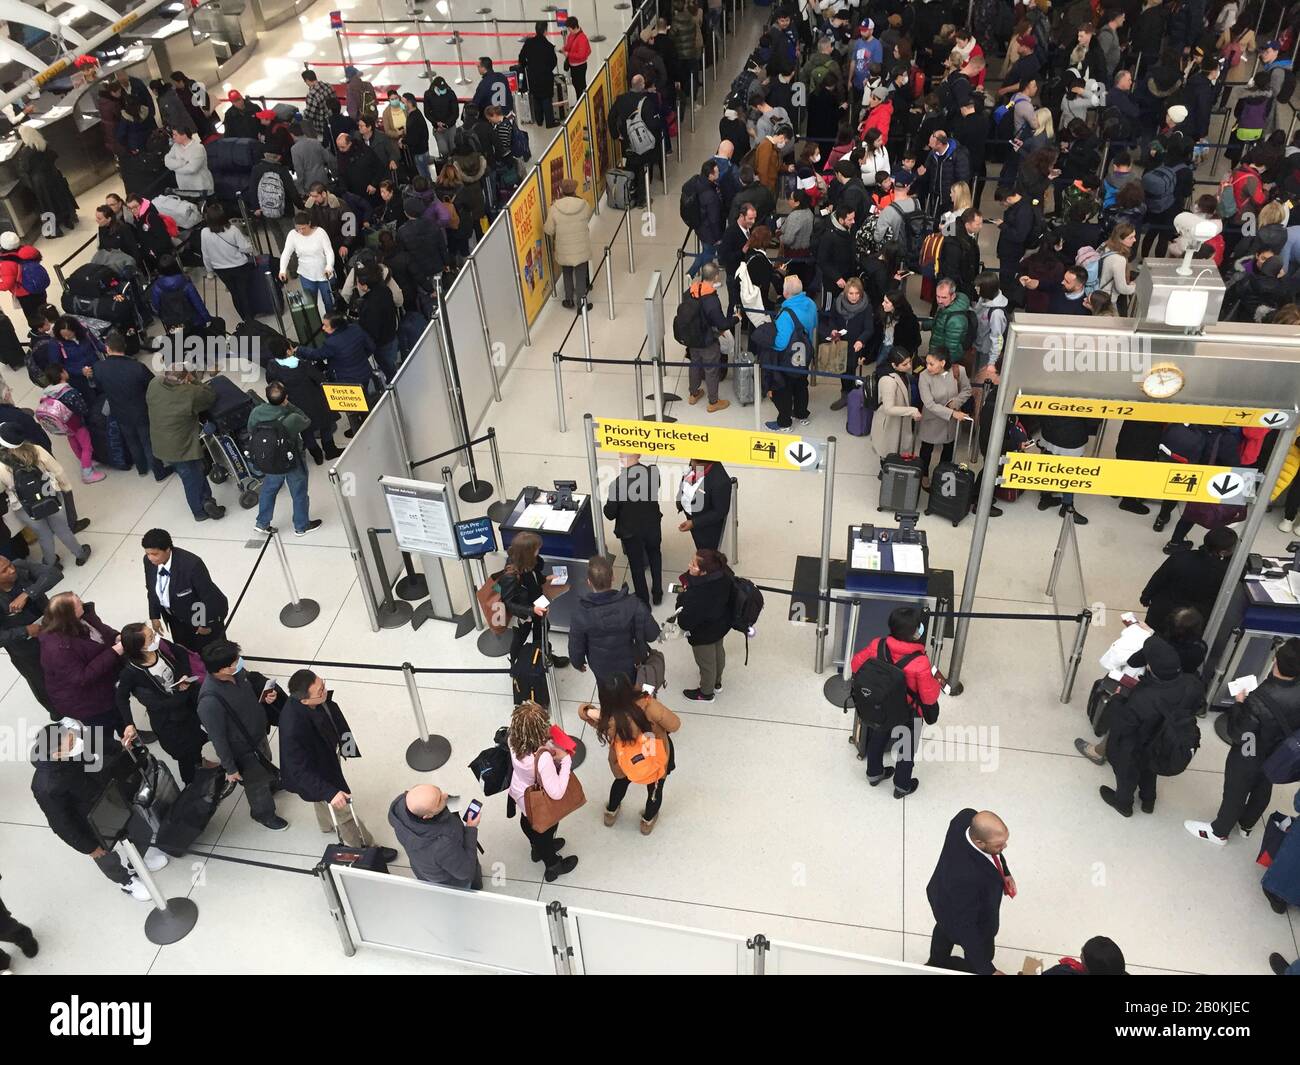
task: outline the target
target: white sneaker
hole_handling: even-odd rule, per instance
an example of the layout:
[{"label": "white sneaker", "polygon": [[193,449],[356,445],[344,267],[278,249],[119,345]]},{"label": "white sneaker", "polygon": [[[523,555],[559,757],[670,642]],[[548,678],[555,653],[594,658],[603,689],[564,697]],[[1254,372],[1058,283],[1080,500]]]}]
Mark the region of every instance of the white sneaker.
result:
[{"label": "white sneaker", "polygon": [[1278,530],[1288,534],[1292,533],[1294,530],[1295,520],[1283,517],[1279,522],[1277,526]]},{"label": "white sneaker", "polygon": [[1185,829],[1194,836],[1221,847],[1226,845],[1227,840],[1216,835],[1213,831],[1212,826],[1209,822],[1186,820],[1184,824]]},{"label": "white sneaker", "polygon": [[135,877],[133,877],[128,885],[123,885],[119,888],[123,893],[128,894],[135,899],[139,901],[152,902],[152,897],[142,881]]},{"label": "white sneaker", "polygon": [[143,856],[146,867],[151,872],[155,872],[160,870],[169,864],[169,856],[160,850],[154,847],[149,847],[146,851]]}]

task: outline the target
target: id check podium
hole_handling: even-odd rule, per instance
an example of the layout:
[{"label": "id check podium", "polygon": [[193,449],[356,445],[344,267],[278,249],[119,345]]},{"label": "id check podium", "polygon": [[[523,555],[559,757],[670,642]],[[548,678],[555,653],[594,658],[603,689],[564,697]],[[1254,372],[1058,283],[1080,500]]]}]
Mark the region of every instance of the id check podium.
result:
[{"label": "id check podium", "polygon": [[[507,549],[520,532],[535,532],[542,540],[541,553],[549,573],[554,562],[567,566],[569,588],[582,587],[586,579],[588,560],[598,552],[589,495],[574,493],[571,498],[574,509],[559,509],[554,506],[555,492],[527,485],[514,502],[509,515],[500,525],[502,548]],[[567,633],[577,597],[565,592],[552,601],[547,620],[551,629]]]},{"label": "id check podium", "polygon": [[[901,606],[916,606],[931,615],[948,611],[953,596],[952,571],[931,570],[925,531],[862,524],[849,526],[846,555],[846,568],[842,586],[832,579],[832,626],[835,674],[824,683],[824,694],[830,703],[843,708],[849,697],[852,657],[876,638],[888,633],[889,613]],[[932,663],[938,663],[945,636],[945,622],[931,621],[926,626],[924,641],[926,653]]]},{"label": "id check podium", "polygon": [[[1262,681],[1272,669],[1277,649],[1284,640],[1300,636],[1300,566],[1291,557],[1263,558],[1261,573],[1244,575],[1230,606],[1228,618],[1238,618],[1211,656],[1215,666],[1207,687],[1209,707],[1226,707],[1232,699],[1226,688],[1227,682],[1245,675],[1254,675]],[[1226,730],[1228,714],[1220,712],[1214,720],[1215,731],[1225,743],[1230,743]]]}]

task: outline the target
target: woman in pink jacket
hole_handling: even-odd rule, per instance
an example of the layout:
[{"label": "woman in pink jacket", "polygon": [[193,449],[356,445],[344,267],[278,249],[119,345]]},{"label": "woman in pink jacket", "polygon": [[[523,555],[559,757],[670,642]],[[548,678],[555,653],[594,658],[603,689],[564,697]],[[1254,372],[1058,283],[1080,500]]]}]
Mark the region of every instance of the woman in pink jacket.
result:
[{"label": "woman in pink jacket", "polygon": [[552,799],[561,799],[568,788],[572,766],[571,754],[558,749],[551,741],[551,723],[546,709],[533,702],[525,702],[513,710],[509,731],[508,741],[512,759],[513,775],[509,789],[510,809],[518,808],[521,827],[530,844],[532,860],[543,862],[545,869],[545,881],[551,882],[574,869],[579,862],[576,856],[560,857],[565,840],[556,837],[557,825],[542,832],[534,831],[528,818],[526,792],[537,781]]}]

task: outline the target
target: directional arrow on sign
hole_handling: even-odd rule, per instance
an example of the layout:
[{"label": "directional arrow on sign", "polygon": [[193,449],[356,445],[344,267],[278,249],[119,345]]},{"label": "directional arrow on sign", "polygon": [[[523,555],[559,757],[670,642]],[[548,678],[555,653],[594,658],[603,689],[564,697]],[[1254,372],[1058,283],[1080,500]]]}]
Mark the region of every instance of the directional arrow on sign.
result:
[{"label": "directional arrow on sign", "polygon": [[1244,484],[1243,479],[1234,474],[1227,473],[1211,480],[1207,486],[1209,493],[1217,499],[1222,499],[1237,495],[1243,490]]},{"label": "directional arrow on sign", "polygon": [[479,537],[473,538],[465,537],[462,541],[467,545],[475,545],[487,543],[489,539],[485,536],[481,535]]},{"label": "directional arrow on sign", "polygon": [[802,441],[794,441],[785,448],[785,456],[792,463],[801,468],[815,464],[819,453],[816,448],[809,445]]},{"label": "directional arrow on sign", "polygon": [[1279,411],[1275,411],[1262,416],[1261,422],[1265,427],[1273,428],[1281,425],[1286,422],[1287,418],[1286,413]]}]

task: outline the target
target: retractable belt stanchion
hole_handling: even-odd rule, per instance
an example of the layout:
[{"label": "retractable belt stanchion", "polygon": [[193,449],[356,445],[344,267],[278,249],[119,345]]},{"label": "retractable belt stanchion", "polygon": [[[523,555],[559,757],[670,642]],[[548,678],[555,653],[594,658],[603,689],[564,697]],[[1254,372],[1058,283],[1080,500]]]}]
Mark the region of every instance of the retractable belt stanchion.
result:
[{"label": "retractable belt stanchion", "polygon": [[860,601],[854,597],[848,607],[847,626],[843,649],[843,663],[839,673],[828,678],[823,687],[824,696],[832,705],[842,708],[846,705],[851,687],[852,671],[852,659],[856,650],[855,646],[857,629],[859,624],[861,607]]},{"label": "retractable belt stanchion", "polygon": [[398,579],[394,587],[395,594],[402,599],[413,602],[428,598],[429,592],[426,576],[415,571],[413,560],[409,552],[403,550],[401,553],[404,572],[404,576]]},{"label": "retractable belt stanchion", "polygon": [[626,232],[628,263],[628,273],[635,273],[635,263],[634,244],[632,232],[632,227],[630,219],[630,209],[625,212]]},{"label": "retractable belt stanchion", "polygon": [[410,603],[394,598],[386,567],[383,560],[379,537],[380,532],[390,532],[370,527],[366,531],[379,580],[382,597],[377,609],[377,620],[381,629],[391,629],[401,627],[409,622],[413,613],[413,608]]},{"label": "retractable belt stanchion", "polygon": [[558,352],[553,352],[553,374],[555,390],[558,426],[561,433],[567,433],[567,423],[565,409],[565,400],[562,376],[562,354]]},{"label": "retractable belt stanchion", "polygon": [[607,39],[605,35],[600,32],[599,17],[600,2],[597,0],[593,4],[593,27],[596,33],[588,38],[591,43],[599,43],[603,42]]},{"label": "retractable belt stanchion", "polygon": [[[456,617],[457,627],[454,638],[458,639],[475,629],[481,632],[485,629],[485,624],[477,597],[477,587],[472,569],[467,559],[461,559],[461,566],[467,589],[469,600],[469,607],[464,613]],[[455,499],[453,474],[451,466],[443,466],[441,470],[442,479],[446,487],[445,498],[453,528],[459,523],[460,519]],[[415,613],[417,621],[419,619],[422,608]],[[430,608],[428,616],[433,616]]]},{"label": "retractable belt stanchion", "polygon": [[384,13],[382,0],[376,0],[377,7],[379,15],[379,20],[383,28],[382,32],[386,34],[375,42],[380,45],[390,45],[395,43],[395,38],[389,34],[387,23]]},{"label": "retractable belt stanchion", "polygon": [[469,480],[459,488],[459,496],[464,502],[477,503],[492,497],[494,486],[478,476],[464,401],[461,382],[450,325],[448,319],[445,294],[439,279],[435,277],[435,295],[439,325],[444,339],[443,348],[445,369],[452,389],[453,411],[457,418],[461,436],[465,446],[465,459]]},{"label": "retractable belt stanchion", "polygon": [[299,599],[297,589],[279,533],[277,531],[272,534],[291,601],[281,609],[279,616],[281,623],[287,627],[294,628],[303,627],[316,620],[320,612],[320,604],[313,599]]},{"label": "retractable belt stanchion", "polygon": [[1060,698],[1060,703],[1069,704],[1074,683],[1080,664],[1092,618],[1091,610],[1085,608],[1081,612],[1077,628],[1075,640],[1066,667],[1064,684]]},{"label": "retractable belt stanchion", "polygon": [[637,414],[638,420],[647,421],[644,406],[644,382],[643,375],[641,354],[639,350],[633,361],[634,385],[636,392]]},{"label": "retractable belt stanchion", "polygon": [[603,264],[605,273],[607,296],[607,316],[610,321],[615,320],[616,315],[614,301],[614,284],[612,274],[611,256],[612,248],[606,247]]},{"label": "retractable belt stanchion", "polygon": [[[666,169],[667,163],[667,141],[662,138],[660,142],[661,150],[661,180],[663,193],[667,196],[668,190],[668,186]],[[678,143],[681,139],[681,132],[679,128]]]},{"label": "retractable belt stanchion", "polygon": [[122,839],[122,845],[134,874],[146,888],[154,905],[154,909],[145,920],[145,930],[148,940],[155,945],[165,945],[177,942],[184,938],[195,925],[198,918],[198,907],[191,899],[184,897],[166,898],[161,893],[137,848],[129,839]]},{"label": "retractable belt stanchion", "polygon": [[730,481],[732,487],[731,502],[729,514],[732,536],[730,563],[734,566],[739,564],[739,541],[738,496],[739,480],[733,476]]},{"label": "retractable belt stanchion", "polygon": [[815,670],[819,675],[824,667],[825,645],[828,628],[829,566],[836,457],[836,436],[827,437],[825,466],[823,471],[824,481],[821,553],[818,586],[819,591],[818,614],[815,655]]},{"label": "retractable belt stanchion", "polygon": [[[420,72],[419,77],[426,80],[432,80],[434,76],[426,50],[424,40],[424,35],[419,28],[417,23],[415,34],[420,52],[421,58],[424,64],[424,70]],[[457,53],[459,59],[459,35],[454,32],[453,36],[457,45]],[[463,77],[463,62],[462,64],[461,73]]]},{"label": "retractable belt stanchion", "polygon": [[610,558],[607,548],[604,526],[604,517],[600,501],[598,467],[595,444],[593,416],[589,412],[583,417],[585,445],[590,483],[590,505],[593,521],[593,529],[599,554]]},{"label": "retractable belt stanchion", "polygon": [[405,755],[408,766],[415,771],[430,772],[439,768],[447,762],[451,753],[451,743],[443,736],[430,734],[412,664],[405,661],[401,667],[416,724],[419,737],[408,746]]},{"label": "retractable belt stanchion", "polygon": [[[693,69],[690,74],[689,93],[690,129],[692,133],[696,133],[695,98],[695,72]],[[679,139],[681,131],[679,122]]]},{"label": "retractable belt stanchion", "polygon": [[584,345],[584,349],[586,360],[586,370],[589,374],[593,372],[591,340],[588,318],[588,314],[590,305],[584,295],[582,304],[579,314],[580,314]]},{"label": "retractable belt stanchion", "polygon": [[[576,746],[572,756],[572,769],[578,769],[585,759],[586,751],[585,745],[579,737],[569,732],[564,722],[561,700],[555,674],[555,668],[549,653],[545,653],[546,665],[545,673],[550,702],[549,715],[554,725],[558,726],[564,733],[572,738]],[[546,634],[546,643],[549,644],[549,626],[544,624]]]},{"label": "retractable belt stanchion", "polygon": [[497,435],[494,427],[490,426],[487,431],[492,465],[499,498],[487,507],[487,516],[499,525],[508,518],[513,506],[512,502],[507,497],[504,486],[504,478],[501,466]]}]

